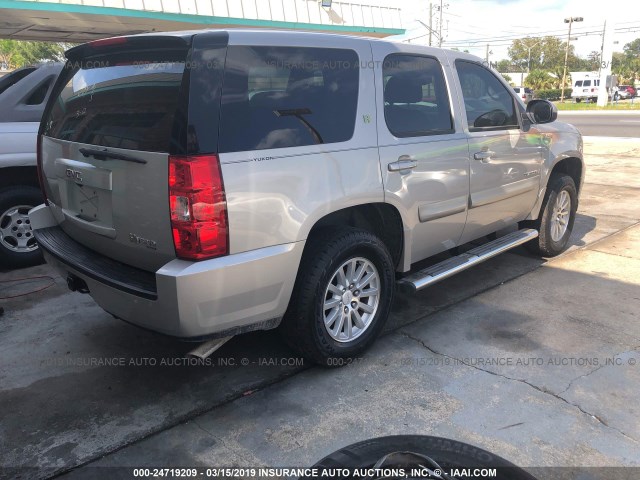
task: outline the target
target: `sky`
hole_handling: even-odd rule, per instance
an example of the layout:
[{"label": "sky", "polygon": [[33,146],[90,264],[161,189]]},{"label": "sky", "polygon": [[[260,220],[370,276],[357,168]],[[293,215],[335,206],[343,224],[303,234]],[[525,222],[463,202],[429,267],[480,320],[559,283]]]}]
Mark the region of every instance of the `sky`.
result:
[{"label": "sky", "polygon": [[[610,2],[587,0],[443,0],[443,47],[464,50],[484,58],[488,42],[491,62],[508,58],[507,49],[512,39],[533,36],[556,35],[566,40],[569,26],[563,22],[566,17],[583,17],[584,21],[573,23],[571,36],[578,39],[571,42],[578,55],[585,57],[592,51],[601,51],[602,33],[605,20],[615,23],[614,42],[614,51],[622,51],[625,44],[640,37],[640,2],[633,0]],[[407,29],[409,36],[420,36],[428,32],[416,20],[429,24],[429,0],[396,0],[402,5],[403,27]],[[439,15],[436,8],[440,6],[440,0],[433,0],[434,10],[434,29]],[[428,44],[428,36],[414,39],[411,43]],[[612,7],[607,11],[607,5]]]}]

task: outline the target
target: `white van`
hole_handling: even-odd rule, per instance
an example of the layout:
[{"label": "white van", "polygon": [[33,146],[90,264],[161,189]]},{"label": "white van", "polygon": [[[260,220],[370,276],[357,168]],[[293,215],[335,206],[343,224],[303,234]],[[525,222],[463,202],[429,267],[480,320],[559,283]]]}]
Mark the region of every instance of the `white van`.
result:
[{"label": "white van", "polygon": [[572,72],[571,75],[573,87],[571,95],[571,98],[578,102],[589,99],[592,101],[597,101],[599,87],[600,83],[599,74],[596,72]]}]

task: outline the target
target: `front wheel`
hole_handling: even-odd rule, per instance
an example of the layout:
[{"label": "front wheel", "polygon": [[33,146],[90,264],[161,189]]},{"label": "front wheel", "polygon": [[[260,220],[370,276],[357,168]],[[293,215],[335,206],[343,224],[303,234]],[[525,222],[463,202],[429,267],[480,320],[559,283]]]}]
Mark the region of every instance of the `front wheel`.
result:
[{"label": "front wheel", "polygon": [[305,250],[288,310],[279,328],[281,335],[289,346],[298,353],[316,363],[326,366],[341,366],[366,349],[375,339],[382,329],[389,314],[393,297],[395,276],[392,259],[384,243],[377,237],[369,232],[352,228],[339,228],[320,231],[311,238]]},{"label": "front wheel", "polygon": [[572,178],[568,175],[554,174],[549,180],[540,217],[536,222],[535,227],[539,232],[539,237],[526,245],[533,252],[542,256],[551,257],[556,256],[563,252],[567,246],[573,228],[578,202],[578,197],[576,187]]}]

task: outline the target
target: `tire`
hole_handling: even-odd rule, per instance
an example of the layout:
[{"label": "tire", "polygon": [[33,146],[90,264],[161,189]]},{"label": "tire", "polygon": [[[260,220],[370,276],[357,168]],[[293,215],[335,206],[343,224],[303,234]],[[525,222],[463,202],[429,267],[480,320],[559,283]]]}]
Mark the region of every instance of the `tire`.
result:
[{"label": "tire", "polygon": [[621,96],[617,93],[615,93],[614,96],[614,101],[618,101],[620,97]]},{"label": "tire", "polygon": [[22,268],[35,265],[43,262],[42,254],[33,237],[29,221],[26,217],[28,210],[42,203],[42,195],[39,189],[31,186],[16,186],[0,189],[0,266],[8,268]]},{"label": "tire", "polygon": [[[427,457],[435,462],[445,472],[450,472],[452,468],[487,469],[497,469],[495,478],[502,480],[537,480],[532,475],[508,461],[492,453],[474,446],[457,441],[439,437],[412,435],[402,435],[370,439],[350,445],[330,454],[315,464],[312,468],[323,469],[334,469],[338,472],[343,473],[342,469],[368,469],[378,464],[377,468],[386,469],[404,468],[410,470],[425,465],[433,469],[437,468],[428,461],[419,461],[415,456],[412,460],[411,454],[416,454]],[[396,452],[402,453],[395,460],[389,457],[384,463],[379,463],[386,455]],[[353,478],[349,475],[338,474],[332,478],[342,479]]]},{"label": "tire", "polygon": [[575,99],[576,103],[580,103],[581,101],[581,99],[579,98],[577,98]]},{"label": "tire", "polygon": [[[539,232],[539,237],[526,244],[530,251],[538,255],[546,257],[554,257],[563,252],[566,248],[574,225],[578,202],[577,190],[574,181],[570,176],[562,174],[552,174],[549,181],[539,219],[533,225]],[[554,230],[558,213],[557,209],[563,201],[564,196],[568,194],[567,216],[565,216],[566,228]]]},{"label": "tire", "polygon": [[[285,342],[297,353],[317,364],[330,367],[336,367],[348,363],[348,359],[358,355],[370,346],[382,330],[390,311],[395,287],[395,268],[389,252],[381,240],[369,232],[352,228],[340,227],[320,230],[309,240],[305,249],[288,309],[279,328],[280,333]],[[350,272],[360,273],[360,283],[340,281],[339,268],[343,277],[348,277]],[[342,284],[344,289],[344,294],[338,289]],[[361,295],[365,292],[372,292],[372,295]],[[326,318],[329,326],[324,326]]]}]

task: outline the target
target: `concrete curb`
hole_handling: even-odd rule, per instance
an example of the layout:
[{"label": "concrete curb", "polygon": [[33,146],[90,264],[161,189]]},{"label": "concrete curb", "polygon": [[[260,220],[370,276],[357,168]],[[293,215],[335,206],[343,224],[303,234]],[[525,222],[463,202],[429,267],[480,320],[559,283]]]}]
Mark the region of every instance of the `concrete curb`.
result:
[{"label": "concrete curb", "polygon": [[588,142],[610,142],[617,143],[615,142],[624,143],[636,143],[640,144],[640,137],[621,137],[599,136],[583,136],[583,141]]},{"label": "concrete curb", "polygon": [[619,110],[558,110],[558,116],[560,117],[564,115],[631,115],[635,116],[636,115],[640,116],[640,109],[634,110],[626,110],[623,109]]}]

